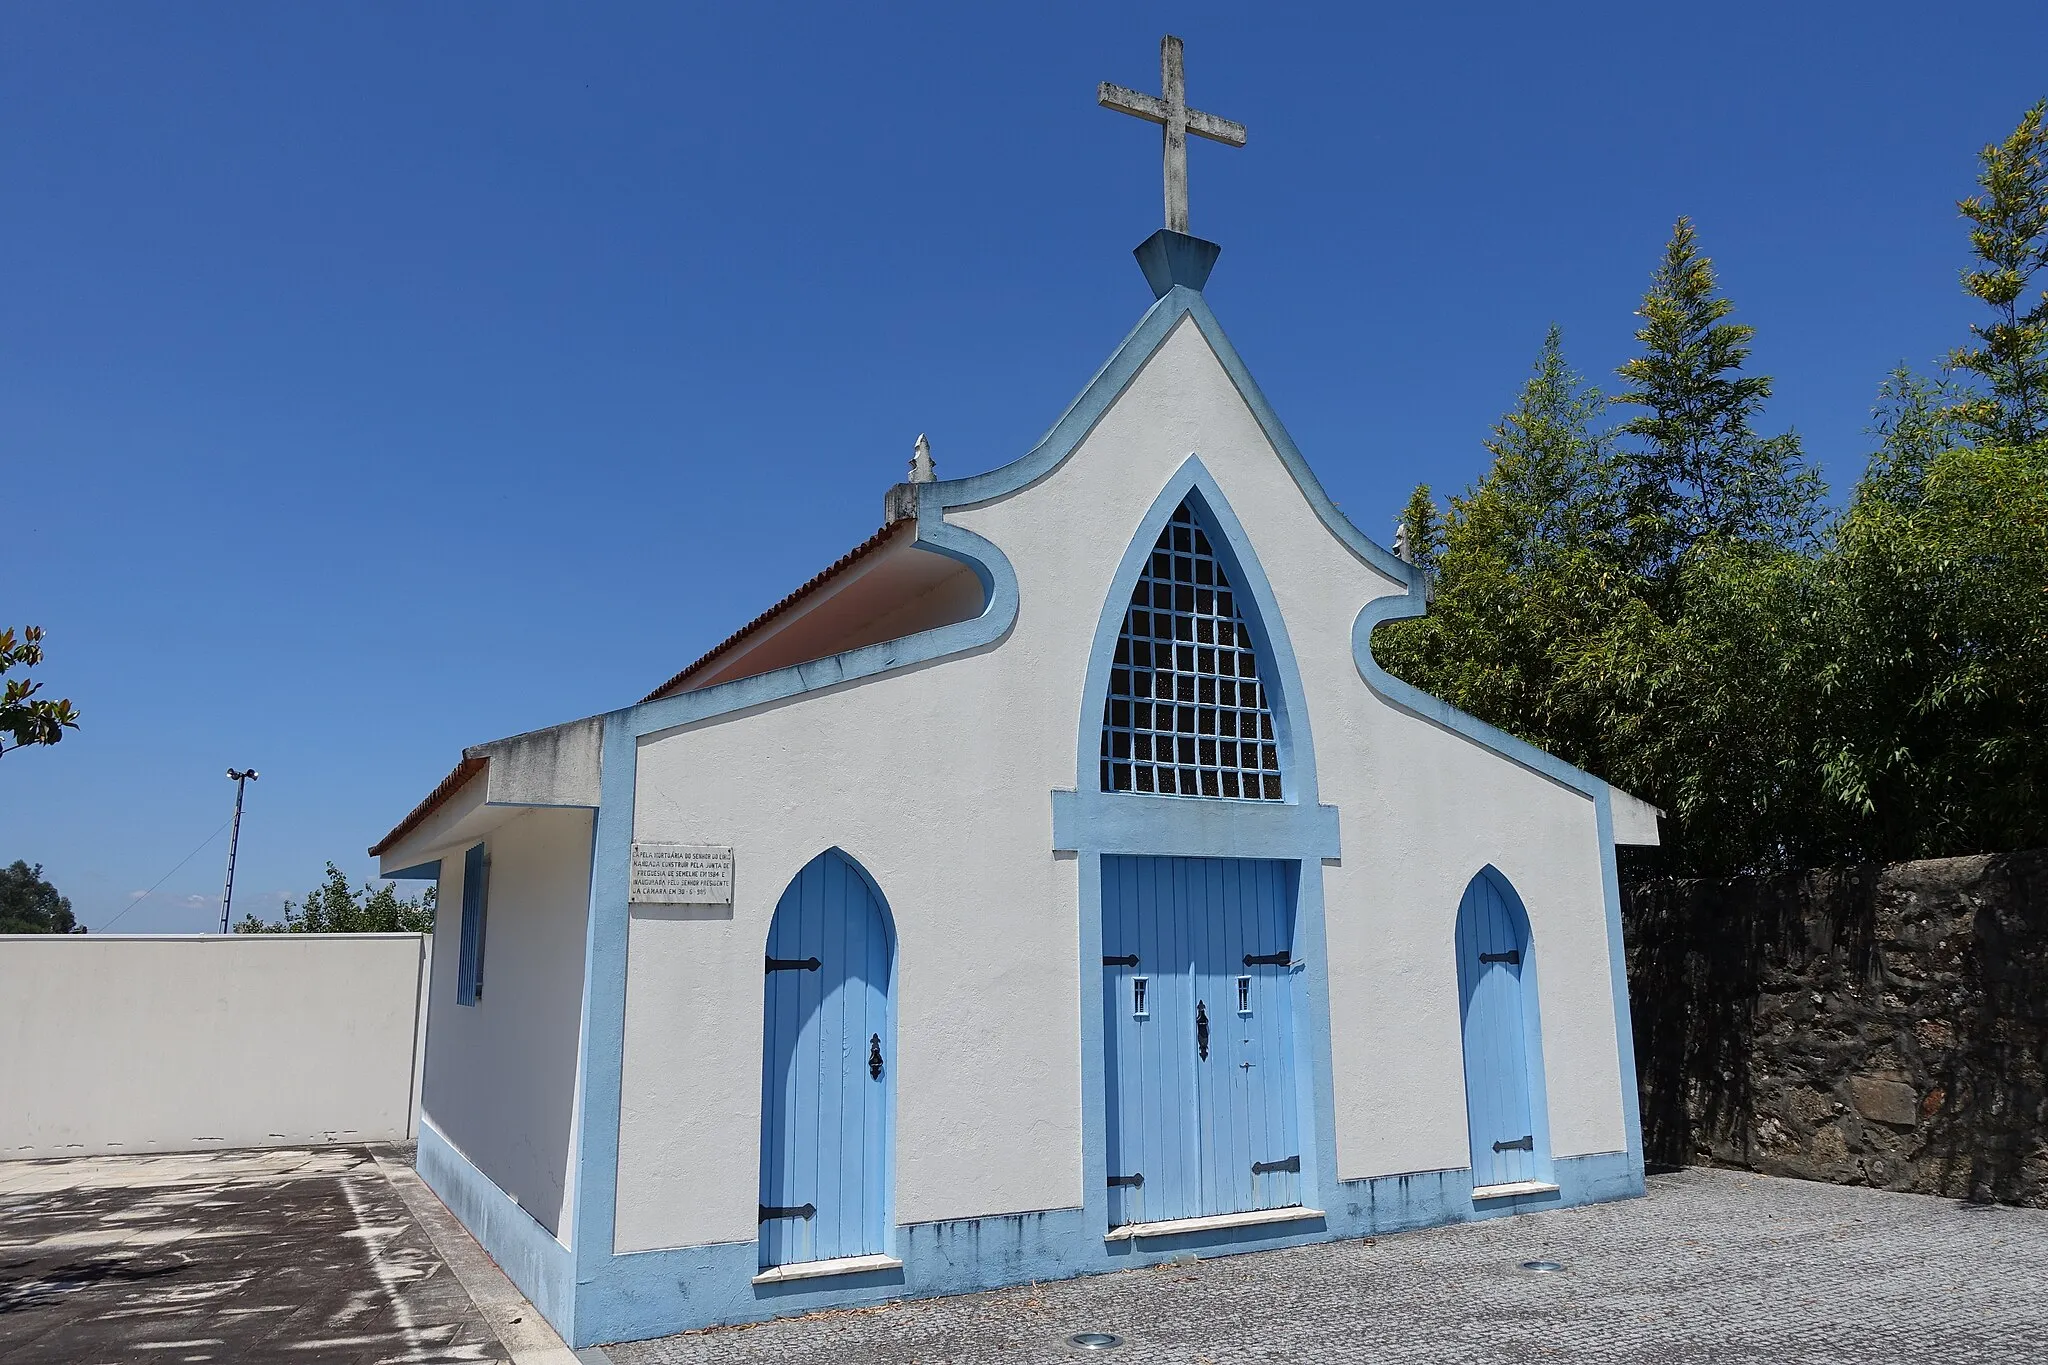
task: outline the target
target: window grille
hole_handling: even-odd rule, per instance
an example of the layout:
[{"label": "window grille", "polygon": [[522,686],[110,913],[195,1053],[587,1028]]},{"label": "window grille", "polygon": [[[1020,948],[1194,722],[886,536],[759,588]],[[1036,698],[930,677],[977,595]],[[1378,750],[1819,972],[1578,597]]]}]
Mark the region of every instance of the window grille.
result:
[{"label": "window grille", "polygon": [[1102,790],[1273,801],[1282,799],[1281,776],[1272,714],[1253,643],[1229,579],[1187,502],[1183,502],[1162,532],[1135,589],[1116,647],[1102,729],[1100,771]]}]

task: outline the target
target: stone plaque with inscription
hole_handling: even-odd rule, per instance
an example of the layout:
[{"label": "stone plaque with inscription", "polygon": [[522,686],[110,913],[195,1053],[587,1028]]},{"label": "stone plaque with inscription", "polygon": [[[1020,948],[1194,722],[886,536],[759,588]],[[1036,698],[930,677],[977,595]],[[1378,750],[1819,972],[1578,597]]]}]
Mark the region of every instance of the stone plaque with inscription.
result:
[{"label": "stone plaque with inscription", "polygon": [[734,857],[731,847],[703,846],[677,843],[633,841],[631,848],[629,900],[636,904],[677,905],[728,905],[732,900]]}]

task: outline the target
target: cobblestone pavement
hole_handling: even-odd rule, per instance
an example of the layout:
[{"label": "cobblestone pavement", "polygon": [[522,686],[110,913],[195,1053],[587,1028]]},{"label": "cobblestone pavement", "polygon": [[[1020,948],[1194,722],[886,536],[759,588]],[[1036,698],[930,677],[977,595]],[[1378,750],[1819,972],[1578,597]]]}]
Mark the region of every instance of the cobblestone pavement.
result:
[{"label": "cobblestone pavement", "polygon": [[317,1149],[0,1162],[0,1360],[12,1365],[94,1365],[98,1362],[481,1362],[506,1360],[506,1352],[367,1150],[360,1148]]},{"label": "cobblestone pavement", "polygon": [[[1797,1363],[1938,1361],[1942,1365],[2048,1361],[2048,1211],[1958,1204],[1933,1198],[1702,1169],[1652,1177],[1647,1199],[1046,1284],[711,1331],[604,1348],[618,1365],[712,1362],[890,1362],[1075,1362],[1063,1338],[1082,1329],[1122,1334],[1127,1344],[1094,1360],[1218,1365],[1237,1361]],[[1567,1269],[1543,1276],[1517,1268],[1528,1259],[1555,1259]]]}]

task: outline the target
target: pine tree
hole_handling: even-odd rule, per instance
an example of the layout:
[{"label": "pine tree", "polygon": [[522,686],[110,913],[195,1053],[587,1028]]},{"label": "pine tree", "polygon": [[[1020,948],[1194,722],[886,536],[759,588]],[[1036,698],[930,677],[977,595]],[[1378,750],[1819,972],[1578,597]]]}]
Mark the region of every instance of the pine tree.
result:
[{"label": "pine tree", "polygon": [[1608,443],[1595,427],[1607,400],[1565,362],[1560,331],[1552,326],[1514,408],[1500,418],[1484,444],[1494,459],[1486,475],[1465,493],[1451,498],[1448,512],[1438,523],[1425,485],[1412,496],[1403,520],[1412,528],[1428,518],[1441,529],[1430,540],[1435,577],[1429,613],[1421,619],[1390,624],[1374,635],[1374,654],[1390,671],[1460,708],[1581,765],[1600,767],[1599,718],[1605,702],[1577,662],[1592,639],[1618,619],[1638,616],[1631,577],[1617,569],[1615,471]]},{"label": "pine tree", "polygon": [[1397,551],[1403,559],[1429,573],[1434,573],[1441,546],[1442,536],[1441,522],[1430,485],[1423,483],[1417,485],[1403,511],[1398,525]]},{"label": "pine tree", "polygon": [[2043,99],[2029,110],[2005,142],[1988,145],[1980,151],[1982,194],[1959,202],[1958,209],[1973,224],[1969,238],[1980,265],[1962,276],[1965,290],[1991,308],[1995,321],[1971,326],[1979,344],[1951,352],[1950,365],[1984,379],[1991,392],[1959,405],[1958,412],[1986,444],[2021,446],[2048,439],[2048,289],[2032,294],[2036,278],[2048,270],[2048,101]]},{"label": "pine tree", "polygon": [[1502,416],[1484,445],[1495,461],[1478,494],[1492,498],[1509,521],[1504,528],[1517,546],[1515,561],[1527,565],[1544,552],[1609,546],[1619,528],[1616,507],[1616,475],[1610,437],[1596,429],[1609,400],[1569,367],[1563,353],[1561,327],[1552,323],[1516,407]]},{"label": "pine tree", "polygon": [[1691,220],[1679,218],[1638,312],[1640,353],[1617,370],[1629,387],[1614,401],[1646,410],[1619,429],[1636,440],[1623,455],[1624,496],[1637,571],[1657,585],[1660,611],[1668,619],[1677,608],[1682,559],[1703,543],[1783,547],[1807,544],[1820,520],[1818,475],[1806,466],[1796,433],[1760,437],[1751,426],[1773,389],[1770,376],[1743,374],[1755,328],[1728,320],[1734,304],[1719,293],[1711,259],[1701,253]]},{"label": "pine tree", "polygon": [[[1748,539],[1711,529],[1647,562],[1641,537],[1646,503],[1668,523],[1727,481],[1668,490],[1669,502],[1654,505],[1642,485],[1656,466],[1640,453],[1622,453],[1601,424],[1609,400],[1570,368],[1553,327],[1514,407],[1499,419],[1485,444],[1494,459],[1484,478],[1449,504],[1430,612],[1421,620],[1391,624],[1374,636],[1375,654],[1389,670],[1466,711],[1651,800],[1671,814],[1664,866],[1673,871],[1714,876],[1784,860],[1777,833],[1790,814],[1812,803],[1791,735],[1801,693],[1784,685],[1797,655],[1782,626],[1800,615],[1806,559],[1788,548],[1756,543],[1754,520],[1734,524]],[[1719,428],[1729,444],[1760,444],[1738,419]],[[1706,339],[1721,363],[1732,358],[1726,333]],[[1728,380],[1722,363],[1705,365],[1707,390]],[[1754,382],[1737,395],[1760,399]]]}]

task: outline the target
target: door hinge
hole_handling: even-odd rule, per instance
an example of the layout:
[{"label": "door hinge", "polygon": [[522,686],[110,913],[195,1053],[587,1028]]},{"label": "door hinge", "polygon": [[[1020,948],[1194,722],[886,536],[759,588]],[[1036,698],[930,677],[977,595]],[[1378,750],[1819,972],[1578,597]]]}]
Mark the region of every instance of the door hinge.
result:
[{"label": "door hinge", "polygon": [[1291,965],[1291,954],[1288,950],[1273,953],[1256,955],[1247,953],[1243,958],[1243,964],[1247,966],[1264,965],[1287,966]]},{"label": "door hinge", "polygon": [[1518,949],[1500,953],[1480,953],[1479,960],[1482,964],[1491,963],[1503,963],[1519,966],[1521,962],[1521,954]]},{"label": "door hinge", "polygon": [[821,965],[820,959],[814,956],[803,959],[784,959],[767,956],[765,970],[770,973],[782,970],[818,971]]},{"label": "door hinge", "polygon": [[809,1219],[814,1217],[816,1210],[814,1204],[808,1202],[802,1206],[787,1207],[759,1205],[759,1222],[794,1218]]},{"label": "door hinge", "polygon": [[1533,1153],[1533,1135],[1526,1135],[1511,1141],[1497,1141],[1492,1144],[1492,1150],[1496,1153],[1512,1150],[1521,1150]]},{"label": "door hinge", "polygon": [[1102,959],[1103,966],[1112,966],[1135,967],[1139,965],[1139,957],[1135,954],[1121,956],[1113,956],[1105,955]]},{"label": "door hinge", "polygon": [[1301,1165],[1299,1154],[1281,1160],[1266,1162],[1255,1162],[1251,1164],[1251,1172],[1256,1175],[1278,1172],[1300,1173]]},{"label": "door hinge", "polygon": [[1129,1175],[1111,1175],[1107,1177],[1107,1185],[1112,1188],[1131,1188],[1142,1187],[1144,1180],[1142,1173],[1134,1173]]}]

